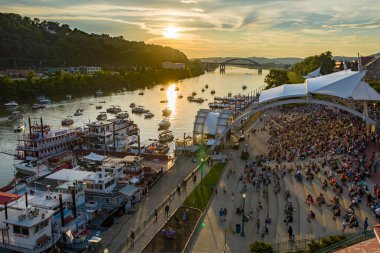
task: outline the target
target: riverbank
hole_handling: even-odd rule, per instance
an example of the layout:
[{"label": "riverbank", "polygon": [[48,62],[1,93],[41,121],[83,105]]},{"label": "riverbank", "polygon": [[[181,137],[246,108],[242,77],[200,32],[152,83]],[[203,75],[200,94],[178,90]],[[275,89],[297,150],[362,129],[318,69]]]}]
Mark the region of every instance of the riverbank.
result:
[{"label": "riverbank", "polygon": [[31,76],[25,80],[14,80],[8,77],[4,77],[0,78],[0,88],[2,91],[0,94],[0,102],[6,102],[12,100],[20,101],[31,100],[38,96],[44,95],[52,98],[57,97],[61,99],[67,94],[71,94],[74,96],[83,96],[95,94],[96,91],[100,89],[106,94],[124,89],[130,91],[141,89],[149,88],[161,83],[174,82],[183,79],[199,76],[205,73],[201,64],[197,62],[189,62],[186,69],[182,70],[166,69],[145,69],[129,71],[116,72],[104,71],[98,72],[91,76],[79,74],[64,74],[58,71],[54,76],[43,78],[38,78]]}]

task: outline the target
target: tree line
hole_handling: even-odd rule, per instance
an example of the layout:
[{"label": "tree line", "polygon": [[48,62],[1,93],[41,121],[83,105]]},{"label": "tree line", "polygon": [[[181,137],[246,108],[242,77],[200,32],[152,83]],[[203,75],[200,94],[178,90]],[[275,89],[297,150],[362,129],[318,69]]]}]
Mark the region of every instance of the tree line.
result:
[{"label": "tree line", "polygon": [[23,17],[17,14],[9,13],[0,13],[0,69],[11,68],[31,68],[40,68],[50,66],[58,67],[87,65],[100,66],[104,69],[123,69],[136,66],[159,67],[164,61],[187,63],[188,60],[185,54],[178,50],[169,47],[147,44],[143,42],[131,41],[125,40],[122,36],[112,37],[106,34],[89,34],[75,28],[73,30],[69,25],[48,21],[42,21],[37,18]]}]

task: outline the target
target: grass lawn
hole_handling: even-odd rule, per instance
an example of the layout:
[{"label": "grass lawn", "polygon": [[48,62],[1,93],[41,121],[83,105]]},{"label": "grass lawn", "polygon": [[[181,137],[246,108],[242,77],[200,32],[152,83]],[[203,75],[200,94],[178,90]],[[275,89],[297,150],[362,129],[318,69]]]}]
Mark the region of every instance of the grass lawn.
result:
[{"label": "grass lawn", "polygon": [[217,183],[220,177],[223,172],[225,165],[226,164],[218,163],[213,166],[210,170],[206,176],[203,176],[203,188],[200,183],[198,185],[191,193],[186,199],[184,202],[184,205],[196,208],[198,208],[203,212],[205,209],[211,197]]}]

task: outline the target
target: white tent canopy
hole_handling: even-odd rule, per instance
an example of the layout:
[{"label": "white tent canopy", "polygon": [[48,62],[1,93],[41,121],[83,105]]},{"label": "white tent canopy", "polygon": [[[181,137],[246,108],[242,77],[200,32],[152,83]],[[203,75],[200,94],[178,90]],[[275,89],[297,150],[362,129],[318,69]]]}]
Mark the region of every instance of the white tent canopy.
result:
[{"label": "white tent canopy", "polygon": [[302,84],[285,84],[277,87],[262,91],[259,98],[259,102],[266,102],[272,100],[285,98],[298,97],[306,96],[307,94],[306,86],[303,82]]},{"label": "white tent canopy", "polygon": [[265,102],[279,99],[297,97],[303,97],[310,93],[311,94],[323,94],[342,98],[346,99],[351,98],[355,100],[361,100],[380,101],[380,94],[376,91],[364,81],[361,81],[365,75],[365,71],[358,71],[344,70],[341,71],[322,76],[307,79],[304,84],[285,84],[277,87],[262,91],[259,98],[259,102]]},{"label": "white tent canopy", "polygon": [[321,76],[320,71],[321,67],[319,67],[319,68],[311,72],[305,76],[302,77],[306,78],[312,78]]}]

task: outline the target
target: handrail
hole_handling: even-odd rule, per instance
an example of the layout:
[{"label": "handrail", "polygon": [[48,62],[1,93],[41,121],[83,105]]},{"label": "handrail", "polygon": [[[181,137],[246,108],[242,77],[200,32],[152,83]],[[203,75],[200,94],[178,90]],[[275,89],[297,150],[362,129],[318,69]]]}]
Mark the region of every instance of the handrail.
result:
[{"label": "handrail", "polygon": [[371,238],[374,237],[374,233],[371,229],[370,231],[363,232],[361,233],[346,239],[338,242],[327,247],[316,252],[317,253],[327,253],[332,252],[337,249],[342,248],[343,248],[343,246],[347,247],[353,244],[363,241],[363,239]]}]

